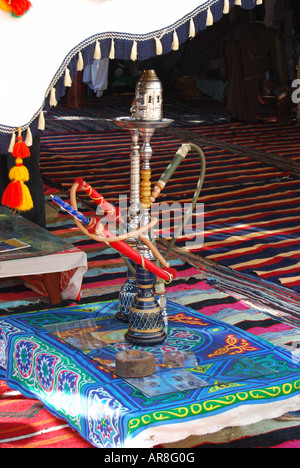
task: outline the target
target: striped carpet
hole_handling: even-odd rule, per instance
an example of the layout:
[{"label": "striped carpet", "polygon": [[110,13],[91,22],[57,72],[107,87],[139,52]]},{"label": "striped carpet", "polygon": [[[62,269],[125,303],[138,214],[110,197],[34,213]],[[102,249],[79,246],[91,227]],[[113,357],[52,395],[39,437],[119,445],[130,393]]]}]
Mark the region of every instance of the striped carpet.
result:
[{"label": "striped carpet", "polygon": [[[289,166],[282,168],[274,167],[273,161],[260,161],[256,153],[254,158],[250,149],[241,154],[225,147],[209,144],[203,138],[216,140],[223,141],[224,135],[234,141],[234,133],[237,139],[236,146],[240,148],[241,138],[239,127],[243,130],[243,148],[248,149],[250,144],[261,146],[258,135],[263,135],[270,144],[262,154],[269,155],[273,151],[284,160],[297,158],[296,144],[298,131],[296,126],[277,126],[274,138],[271,137],[271,127],[265,126],[268,130],[266,137],[261,126],[255,129],[234,126],[220,124],[216,126],[199,127],[188,130],[170,129],[169,134],[156,132],[151,140],[153,152],[151,162],[153,183],[158,180],[167,164],[183,142],[192,141],[199,145],[205,153],[207,169],[199,202],[204,204],[204,232],[190,249],[200,251],[202,256],[239,271],[253,274],[270,281],[300,291],[300,278],[298,274],[300,253],[298,240],[300,227],[299,218],[299,201],[300,191],[299,178]],[[67,193],[74,179],[81,176],[111,201],[118,204],[118,195],[129,195],[129,177],[130,136],[126,131],[112,130],[98,133],[45,134],[42,141],[41,169],[44,176],[54,185]],[[197,155],[192,154],[181,164],[159,198],[158,202],[177,203],[187,203],[191,201],[199,175],[200,165]],[[282,151],[277,148],[282,140]]]},{"label": "striped carpet", "polygon": [[88,448],[91,446],[75,432],[63,421],[51,415],[48,411],[44,409],[42,403],[33,399],[23,397],[19,392],[9,389],[4,381],[0,381],[0,448],[70,448],[74,447],[79,448]]},{"label": "striped carpet", "polygon": [[[212,144],[216,142],[219,149],[230,150],[232,155],[238,153],[259,166],[255,183],[249,176],[249,183],[229,188],[222,187],[222,200],[215,198],[216,193],[206,201],[205,240],[201,255],[237,270],[255,274],[262,278],[299,291],[300,278],[298,274],[299,266],[299,252],[298,248],[299,226],[299,129],[299,125],[267,124],[253,126],[245,124],[225,125],[189,128],[188,132],[183,133],[185,137],[195,135],[194,140],[199,144]],[[235,175],[247,174],[239,164]]]}]

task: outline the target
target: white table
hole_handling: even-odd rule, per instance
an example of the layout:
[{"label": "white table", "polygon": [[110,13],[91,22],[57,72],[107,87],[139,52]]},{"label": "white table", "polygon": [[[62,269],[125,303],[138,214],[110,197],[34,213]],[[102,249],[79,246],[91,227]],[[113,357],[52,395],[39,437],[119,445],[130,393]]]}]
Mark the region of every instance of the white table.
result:
[{"label": "white table", "polygon": [[87,269],[87,258],[85,253],[71,244],[65,242],[57,236],[46,230],[34,224],[17,214],[13,214],[12,211],[5,207],[0,207],[0,233],[1,239],[9,240],[13,238],[20,240],[31,246],[23,249],[6,252],[0,252],[0,278],[19,277],[25,279],[25,284],[39,293],[49,297],[52,304],[57,304],[64,300],[71,299],[75,300],[80,298],[82,282],[83,277]]}]

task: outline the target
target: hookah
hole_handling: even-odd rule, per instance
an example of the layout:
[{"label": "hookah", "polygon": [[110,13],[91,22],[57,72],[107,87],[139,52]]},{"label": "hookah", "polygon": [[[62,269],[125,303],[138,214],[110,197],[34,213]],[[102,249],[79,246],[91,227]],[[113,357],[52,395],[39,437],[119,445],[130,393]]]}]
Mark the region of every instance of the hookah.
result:
[{"label": "hookah", "polygon": [[[135,345],[150,346],[162,344],[167,336],[167,311],[165,295],[165,284],[169,284],[177,275],[176,269],[170,267],[166,259],[192,212],[198,199],[202,187],[205,171],[205,158],[201,149],[192,143],[183,144],[151,191],[151,170],[150,163],[152,152],[150,141],[156,129],[168,126],[173,120],[162,118],[162,86],[154,70],[144,70],[137,84],[131,117],[121,117],[114,120],[118,125],[130,131],[132,140],[130,160],[130,206],[128,212],[128,220],[124,221],[118,207],[115,207],[81,178],[75,180],[70,191],[70,205],[55,196],[51,196],[53,201],[73,216],[76,224],[83,233],[94,240],[108,244],[119,252],[127,265],[127,277],[119,295],[119,309],[115,317],[129,324],[125,337],[128,342]],[[155,240],[150,238],[150,234],[158,219],[150,216],[151,207],[179,165],[191,149],[195,149],[201,159],[201,171],[195,192],[189,208],[169,244],[164,258],[155,245]],[[76,196],[77,190],[84,190],[97,205],[104,211],[106,218],[118,221],[120,225],[125,224],[127,229],[124,234],[115,235],[104,226],[99,217],[86,217],[78,211]],[[141,149],[138,144],[141,135],[143,142]],[[140,170],[141,159],[143,164]],[[154,289],[158,299],[155,298]]]}]

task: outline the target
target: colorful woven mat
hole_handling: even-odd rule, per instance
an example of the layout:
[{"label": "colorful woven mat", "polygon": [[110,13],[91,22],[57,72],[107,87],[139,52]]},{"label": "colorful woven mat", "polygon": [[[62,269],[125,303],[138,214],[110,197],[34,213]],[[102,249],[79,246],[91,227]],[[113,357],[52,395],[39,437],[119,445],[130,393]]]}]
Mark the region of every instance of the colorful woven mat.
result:
[{"label": "colorful woven mat", "polygon": [[299,389],[300,381],[300,369],[297,356],[282,348],[270,344],[231,325],[172,302],[168,303],[168,338],[162,346],[150,347],[156,358],[156,373],[149,378],[127,381],[116,376],[114,368],[114,357],[117,352],[131,347],[124,339],[124,333],[127,327],[115,319],[117,302],[107,302],[3,317],[0,322],[1,332],[1,378],[5,379],[10,387],[41,401],[50,412],[64,419],[95,447],[142,447],[175,441],[192,434],[204,434],[231,425],[241,425],[272,417],[277,417],[288,411],[300,409]]}]

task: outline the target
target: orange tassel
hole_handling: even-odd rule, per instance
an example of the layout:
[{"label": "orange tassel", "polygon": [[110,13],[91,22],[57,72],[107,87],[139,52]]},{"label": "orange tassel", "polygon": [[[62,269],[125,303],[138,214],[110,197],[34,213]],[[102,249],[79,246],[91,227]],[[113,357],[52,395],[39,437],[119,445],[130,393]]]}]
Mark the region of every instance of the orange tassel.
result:
[{"label": "orange tassel", "polygon": [[27,145],[22,139],[21,135],[19,134],[13,149],[13,155],[16,159],[16,165],[9,171],[9,177],[11,181],[3,193],[2,204],[5,205],[14,210],[24,211],[28,211],[33,208],[33,204],[30,192],[28,188],[24,183],[24,182],[29,180],[29,176],[28,169],[23,164],[23,158],[30,156],[30,151]]}]

